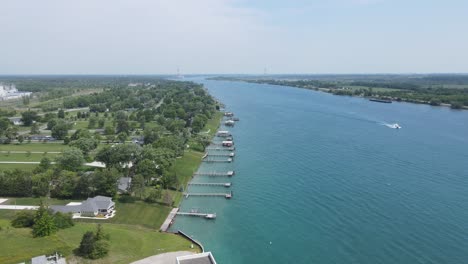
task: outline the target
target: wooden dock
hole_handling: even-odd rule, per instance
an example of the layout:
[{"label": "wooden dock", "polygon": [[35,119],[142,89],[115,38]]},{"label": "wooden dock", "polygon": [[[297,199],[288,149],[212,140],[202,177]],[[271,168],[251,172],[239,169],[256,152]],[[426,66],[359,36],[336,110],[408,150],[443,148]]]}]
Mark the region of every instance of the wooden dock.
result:
[{"label": "wooden dock", "polygon": [[198,186],[221,186],[226,187],[228,187],[226,188],[231,187],[231,183],[229,182],[225,182],[227,183],[190,183],[187,185]]},{"label": "wooden dock", "polygon": [[169,228],[173,222],[174,217],[175,219],[176,214],[178,214],[179,208],[173,208],[166,219],[163,223],[160,229],[162,232],[166,232]]},{"label": "wooden dock", "polygon": [[203,162],[214,163],[230,163],[232,162],[232,158],[229,158],[225,160],[209,159],[206,158],[202,160]]},{"label": "wooden dock", "polygon": [[233,152],[229,152],[231,153],[205,153],[207,154],[206,157],[210,156],[217,157],[234,157],[235,155],[235,153]]},{"label": "wooden dock", "polygon": [[227,199],[231,199],[232,197],[232,191],[228,193],[184,193],[185,198],[189,198],[190,196],[205,197],[225,197]]},{"label": "wooden dock", "polygon": [[187,212],[177,212],[177,215],[187,216],[191,216],[202,217],[208,219],[214,219],[216,218],[216,214],[214,213],[205,213]]},{"label": "wooden dock", "polygon": [[226,176],[230,177],[234,175],[235,173],[235,171],[219,172],[214,171],[212,172],[199,172],[194,174],[194,176]]},{"label": "wooden dock", "polygon": [[210,151],[234,151],[235,149],[235,147],[208,147],[206,148],[205,149],[205,150]]}]

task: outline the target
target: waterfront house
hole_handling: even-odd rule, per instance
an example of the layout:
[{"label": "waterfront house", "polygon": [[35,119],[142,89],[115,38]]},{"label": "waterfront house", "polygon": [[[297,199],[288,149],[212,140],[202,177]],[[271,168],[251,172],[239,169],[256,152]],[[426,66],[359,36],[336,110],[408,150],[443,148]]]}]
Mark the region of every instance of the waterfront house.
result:
[{"label": "waterfront house", "polygon": [[89,198],[83,202],[73,203],[73,202],[66,205],[57,205],[49,207],[55,212],[72,213],[74,218],[87,217],[103,217],[105,218],[112,217],[115,209],[115,204],[110,197],[101,196],[97,196],[93,198]]}]

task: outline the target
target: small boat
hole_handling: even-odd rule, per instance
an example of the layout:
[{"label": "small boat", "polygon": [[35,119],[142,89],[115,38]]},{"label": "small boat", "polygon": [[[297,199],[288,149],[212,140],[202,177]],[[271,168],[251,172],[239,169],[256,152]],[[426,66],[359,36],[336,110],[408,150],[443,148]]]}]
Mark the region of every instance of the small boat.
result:
[{"label": "small boat", "polygon": [[399,129],[402,127],[400,125],[396,123],[395,125],[394,123],[394,127],[395,129]]},{"label": "small boat", "polygon": [[205,217],[207,219],[215,219],[216,218],[216,214],[206,214]]},{"label": "small boat", "polygon": [[368,100],[370,101],[384,103],[392,103],[392,101],[387,99],[371,98]]}]

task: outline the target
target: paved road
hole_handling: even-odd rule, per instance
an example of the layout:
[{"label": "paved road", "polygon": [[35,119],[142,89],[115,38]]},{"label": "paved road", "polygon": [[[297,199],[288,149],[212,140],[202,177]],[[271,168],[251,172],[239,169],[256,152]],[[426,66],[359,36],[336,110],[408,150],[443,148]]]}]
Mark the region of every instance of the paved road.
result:
[{"label": "paved road", "polygon": [[176,264],[176,257],[190,255],[195,254],[194,252],[184,251],[176,251],[178,252],[161,253],[163,254],[156,255],[140,260],[139,260],[130,264]]}]

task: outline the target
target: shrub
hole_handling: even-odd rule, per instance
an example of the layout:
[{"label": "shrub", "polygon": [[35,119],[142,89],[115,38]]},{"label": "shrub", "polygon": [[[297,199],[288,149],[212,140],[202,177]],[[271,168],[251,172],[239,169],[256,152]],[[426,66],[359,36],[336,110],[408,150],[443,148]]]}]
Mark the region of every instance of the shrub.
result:
[{"label": "shrub", "polygon": [[16,228],[21,228],[32,227],[34,223],[34,215],[32,212],[26,211],[21,211],[16,214],[15,218],[11,221],[11,225]]}]

